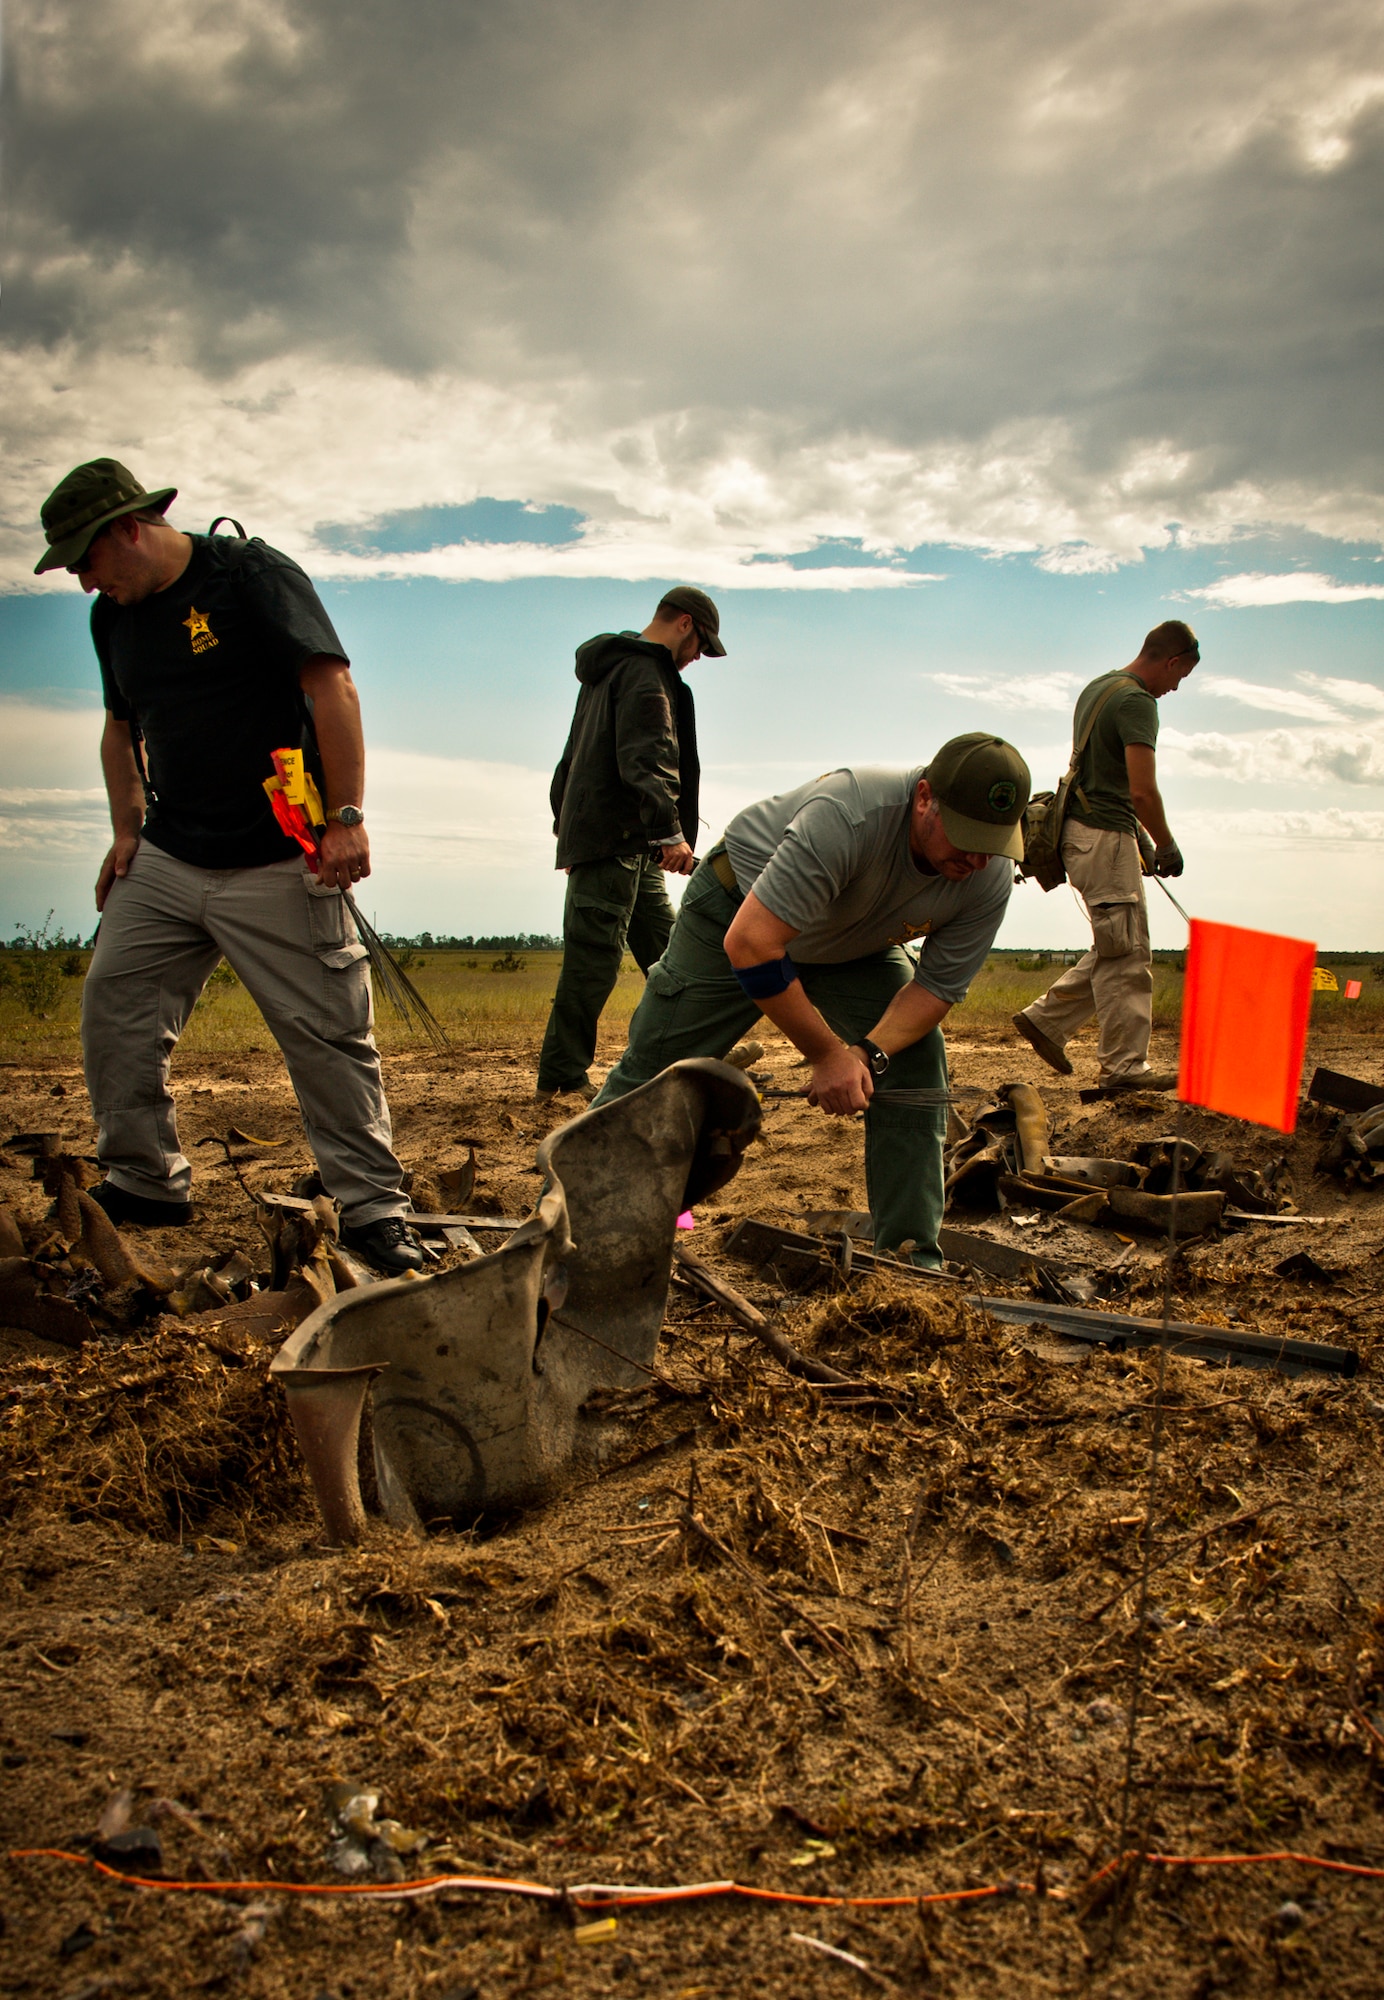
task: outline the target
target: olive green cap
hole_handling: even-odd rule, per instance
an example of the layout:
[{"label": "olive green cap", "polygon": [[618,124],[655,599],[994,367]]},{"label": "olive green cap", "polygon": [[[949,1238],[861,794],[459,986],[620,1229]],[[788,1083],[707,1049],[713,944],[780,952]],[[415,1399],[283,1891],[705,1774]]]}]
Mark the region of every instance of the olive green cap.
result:
[{"label": "olive green cap", "polygon": [[673,606],[678,610],[691,616],[700,636],[702,653],[710,657],[725,657],[726,650],[719,637],[719,611],[710,596],[694,586],[678,585],[664,593],[659,603]]},{"label": "olive green cap", "polygon": [[178,491],[173,487],[148,492],[126,467],[112,458],[101,458],[78,465],[55,488],[41,507],[41,521],[50,547],[36,565],[34,573],[68,567],[80,560],[101,528],[122,515],[144,509],[165,510]]},{"label": "olive green cap", "polygon": [[924,772],[939,806],[943,827],[949,841],[961,851],[1001,855],[1017,863],[1023,860],[1024,850],[1021,822],[1031,794],[1031,775],[1021,754],[1004,740],[984,732],[971,732],[950,740],[936,754]]}]

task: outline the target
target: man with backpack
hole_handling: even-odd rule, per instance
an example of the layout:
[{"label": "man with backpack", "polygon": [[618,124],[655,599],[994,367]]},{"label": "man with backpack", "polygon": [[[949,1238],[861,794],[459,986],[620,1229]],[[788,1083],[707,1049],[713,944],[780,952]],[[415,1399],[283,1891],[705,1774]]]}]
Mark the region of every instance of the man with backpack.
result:
[{"label": "man with backpack", "polygon": [[1014,1025],[1048,1066],[1063,1076],[1073,1074],[1064,1044],[1095,1015],[1098,1025],[1099,1087],[1108,1092],[1173,1088],[1176,1074],[1154,1072],[1147,1063],[1152,1021],[1152,964],[1140,854],[1158,877],[1180,877],[1184,861],[1169,827],[1156,779],[1157,702],[1178,687],[1200,661],[1198,641],[1188,624],[1172,619],[1152,629],[1131,664],[1093,680],[1079,695],[1074,715],[1073,762],[1060,836],[1061,868],[1082,900],[1093,930],[1093,948],[1038,1000],[1013,1017]]},{"label": "man with backpack", "polygon": [[[106,1178],[92,1193],[114,1222],[177,1227],[191,1221],[190,1164],[179,1148],[168,1061],[206,980],[223,956],[261,1010],[284,1055],[325,1189],[341,1203],[343,1241],[391,1275],[423,1267],[392,1136],[372,1027],[367,951],[340,893],[371,872],[363,819],[364,751],[359,705],[346,654],[309,579],[297,565],[256,538],[183,534],[164,518],[177,489],[146,490],[122,464],[106,457],[74,468],[40,510],[49,546],[35,572],[64,568],[97,596],[91,620],[107,711],[100,753],[115,835],[95,887],[101,924],[82,999],[83,1058]],[[277,824],[264,789],[275,749],[301,748],[328,807],[315,876]]]}]

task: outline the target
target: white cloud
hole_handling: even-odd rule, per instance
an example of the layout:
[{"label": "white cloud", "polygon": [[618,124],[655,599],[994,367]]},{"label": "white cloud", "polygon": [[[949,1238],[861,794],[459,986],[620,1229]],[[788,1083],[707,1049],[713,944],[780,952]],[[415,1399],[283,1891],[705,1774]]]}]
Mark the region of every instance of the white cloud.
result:
[{"label": "white cloud", "polygon": [[52,705],[27,699],[0,698],[0,786],[6,799],[31,794],[38,796],[61,792],[84,796],[100,778],[99,745],[104,723],[104,711],[95,703],[78,707]]},{"label": "white cloud", "polygon": [[1362,723],[1330,728],[1278,730],[1232,735],[1211,732],[1189,733],[1171,729],[1161,729],[1159,743],[1160,770],[1239,784],[1259,783],[1280,786],[1360,786],[1384,784],[1384,724]]},{"label": "white cloud", "polygon": [[387,748],[371,750],[368,760],[369,826],[376,859],[391,870],[420,868],[430,872],[469,869],[509,879],[543,866],[552,869],[554,852],[548,796],[550,773],[495,762],[440,757]]},{"label": "white cloud", "polygon": [[[374,10],[313,0],[175,0],[156,15],[102,0],[12,0],[6,16],[7,356],[0,393],[10,434],[0,471],[0,588],[28,587],[38,499],[78,459],[112,449],[145,478],[181,480],[194,522],[228,506],[328,574],[313,528],[485,495],[579,508],[593,526],[574,552],[452,551],[370,574],[696,574],[734,588],[747,561],[851,537],[884,560],[879,571],[762,569],[760,588],[904,588],[889,555],[934,541],[1033,553],[1056,574],[1094,574],[1171,542],[1219,540],[1252,523],[1373,539],[1384,515],[1368,260],[1377,194],[1380,106],[1375,10],[1362,0],[1292,7],[1150,9],[1140,1],[866,0],[856,7],[766,5],[493,0],[488,8]],[[1180,143],[1150,148],[1174,104]],[[1206,603],[1236,603],[1232,578],[1209,588]]]},{"label": "white cloud", "polygon": [[1384,713],[1384,690],[1374,684],[1352,680],[1322,677],[1308,672],[1302,672],[1296,677],[1305,685],[1318,689],[1324,696],[1348,709],[1356,708],[1373,713]]},{"label": "white cloud", "polygon": [[1235,701],[1257,709],[1310,721],[1336,721],[1341,719],[1339,709],[1318,697],[1295,689],[1248,682],[1234,677],[1199,674],[1195,686],[1199,695]]},{"label": "white cloud", "polygon": [[1221,811],[1194,808],[1178,811],[1178,839],[1243,847],[1252,841],[1255,851],[1268,847],[1322,847],[1384,843],[1384,811],[1352,810],[1345,808]]},{"label": "white cloud", "polygon": [[1295,572],[1276,574],[1249,572],[1221,580],[1210,586],[1189,590],[1186,595],[1206,602],[1216,608],[1262,608],[1302,602],[1336,604],[1384,599],[1384,584],[1349,584],[1316,572]]},{"label": "white cloud", "polygon": [[1013,710],[1050,711],[1069,709],[1083,682],[1083,677],[1072,673],[1057,671],[1027,676],[977,676],[942,672],[926,674],[923,678],[955,698]]}]

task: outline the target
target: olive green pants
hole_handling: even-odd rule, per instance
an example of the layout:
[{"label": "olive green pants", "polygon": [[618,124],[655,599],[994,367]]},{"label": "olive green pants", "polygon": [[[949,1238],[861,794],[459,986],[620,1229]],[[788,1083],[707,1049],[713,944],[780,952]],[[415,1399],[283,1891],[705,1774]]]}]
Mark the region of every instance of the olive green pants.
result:
[{"label": "olive green pants", "polygon": [[623,955],[627,947],[645,974],[665,949],[673,927],[674,913],[658,859],[651,854],[579,864],[569,870],[564,910],[563,961],[540,1055],[537,1083],[539,1090],[571,1090],[587,1082],[587,1071],[595,1053],[599,1018],[618,977]]},{"label": "olive green pants", "polygon": [[[649,972],[646,988],[631,1023],[629,1044],[594,1101],[607,1103],[646,1082],[675,1061],[693,1057],[723,1057],[759,1018],[759,1010],[742,990],[726,956],[723,939],[739,905],[704,861],[688,884],[666,952]],[[948,1076],[942,1031],[936,1030],[893,1057],[887,1075],[878,1082],[864,1121],[867,1192],[877,1250],[895,1250],[911,1242],[913,1262],[931,1269],[943,1265],[938,1237],[943,1215],[943,1149],[946,1109],[891,1105],[890,1089],[945,1088]],[[911,982],[915,968],[906,953],[897,947],[844,963],[798,965],[804,991],[835,1033],[853,1044],[875,1027],[896,992]]]}]

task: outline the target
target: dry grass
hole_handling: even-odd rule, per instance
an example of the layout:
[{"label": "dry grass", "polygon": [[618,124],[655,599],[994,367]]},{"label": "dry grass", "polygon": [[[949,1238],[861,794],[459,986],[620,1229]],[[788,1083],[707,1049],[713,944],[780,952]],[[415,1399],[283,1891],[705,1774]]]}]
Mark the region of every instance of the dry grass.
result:
[{"label": "dry grass", "polygon": [[[561,965],[561,952],[526,952],[521,972],[492,971],[497,953],[428,950],[409,973],[457,1046],[484,1049],[540,1040]],[[1062,967],[1020,964],[1026,955],[992,956],[951,1018],[957,1029],[1004,1029],[1015,1012],[1037,998],[1059,974]],[[208,989],[193,1014],[180,1048],[190,1055],[269,1051],[273,1040],[257,1008],[239,984],[218,982]],[[52,1017],[36,1019],[25,1012],[13,987],[0,988],[0,1048],[12,1058],[71,1054],[78,1046],[81,979],[64,978]],[[1370,1033],[1384,1025],[1384,982],[1368,965],[1335,963],[1342,990],[1348,977],[1364,980],[1361,1000],[1348,1004],[1336,995],[1318,995],[1313,1008],[1314,1025]],[[633,960],[627,957],[602,1020],[605,1030],[623,1030],[636,1006],[644,983]],[[1155,966],[1154,1021],[1160,1027],[1175,1027],[1181,1015],[1182,975],[1167,964]],[[416,1040],[385,1004],[376,1021],[381,1047],[393,1051],[417,1046]],[[1321,963],[1334,966],[1328,953]]]},{"label": "dry grass", "polygon": [[0,1413],[0,1462],[5,1466],[0,1512],[19,1523],[37,1513],[117,1523],[133,1533],[177,1540],[204,1528],[239,1536],[251,1518],[260,1523],[288,1518],[303,1511],[301,1484],[282,1395],[268,1383],[268,1354],[247,1354],[239,1365],[229,1362],[224,1339],[218,1356],[197,1344],[194,1331],[173,1330],[89,1346],[61,1359],[10,1363]]}]

